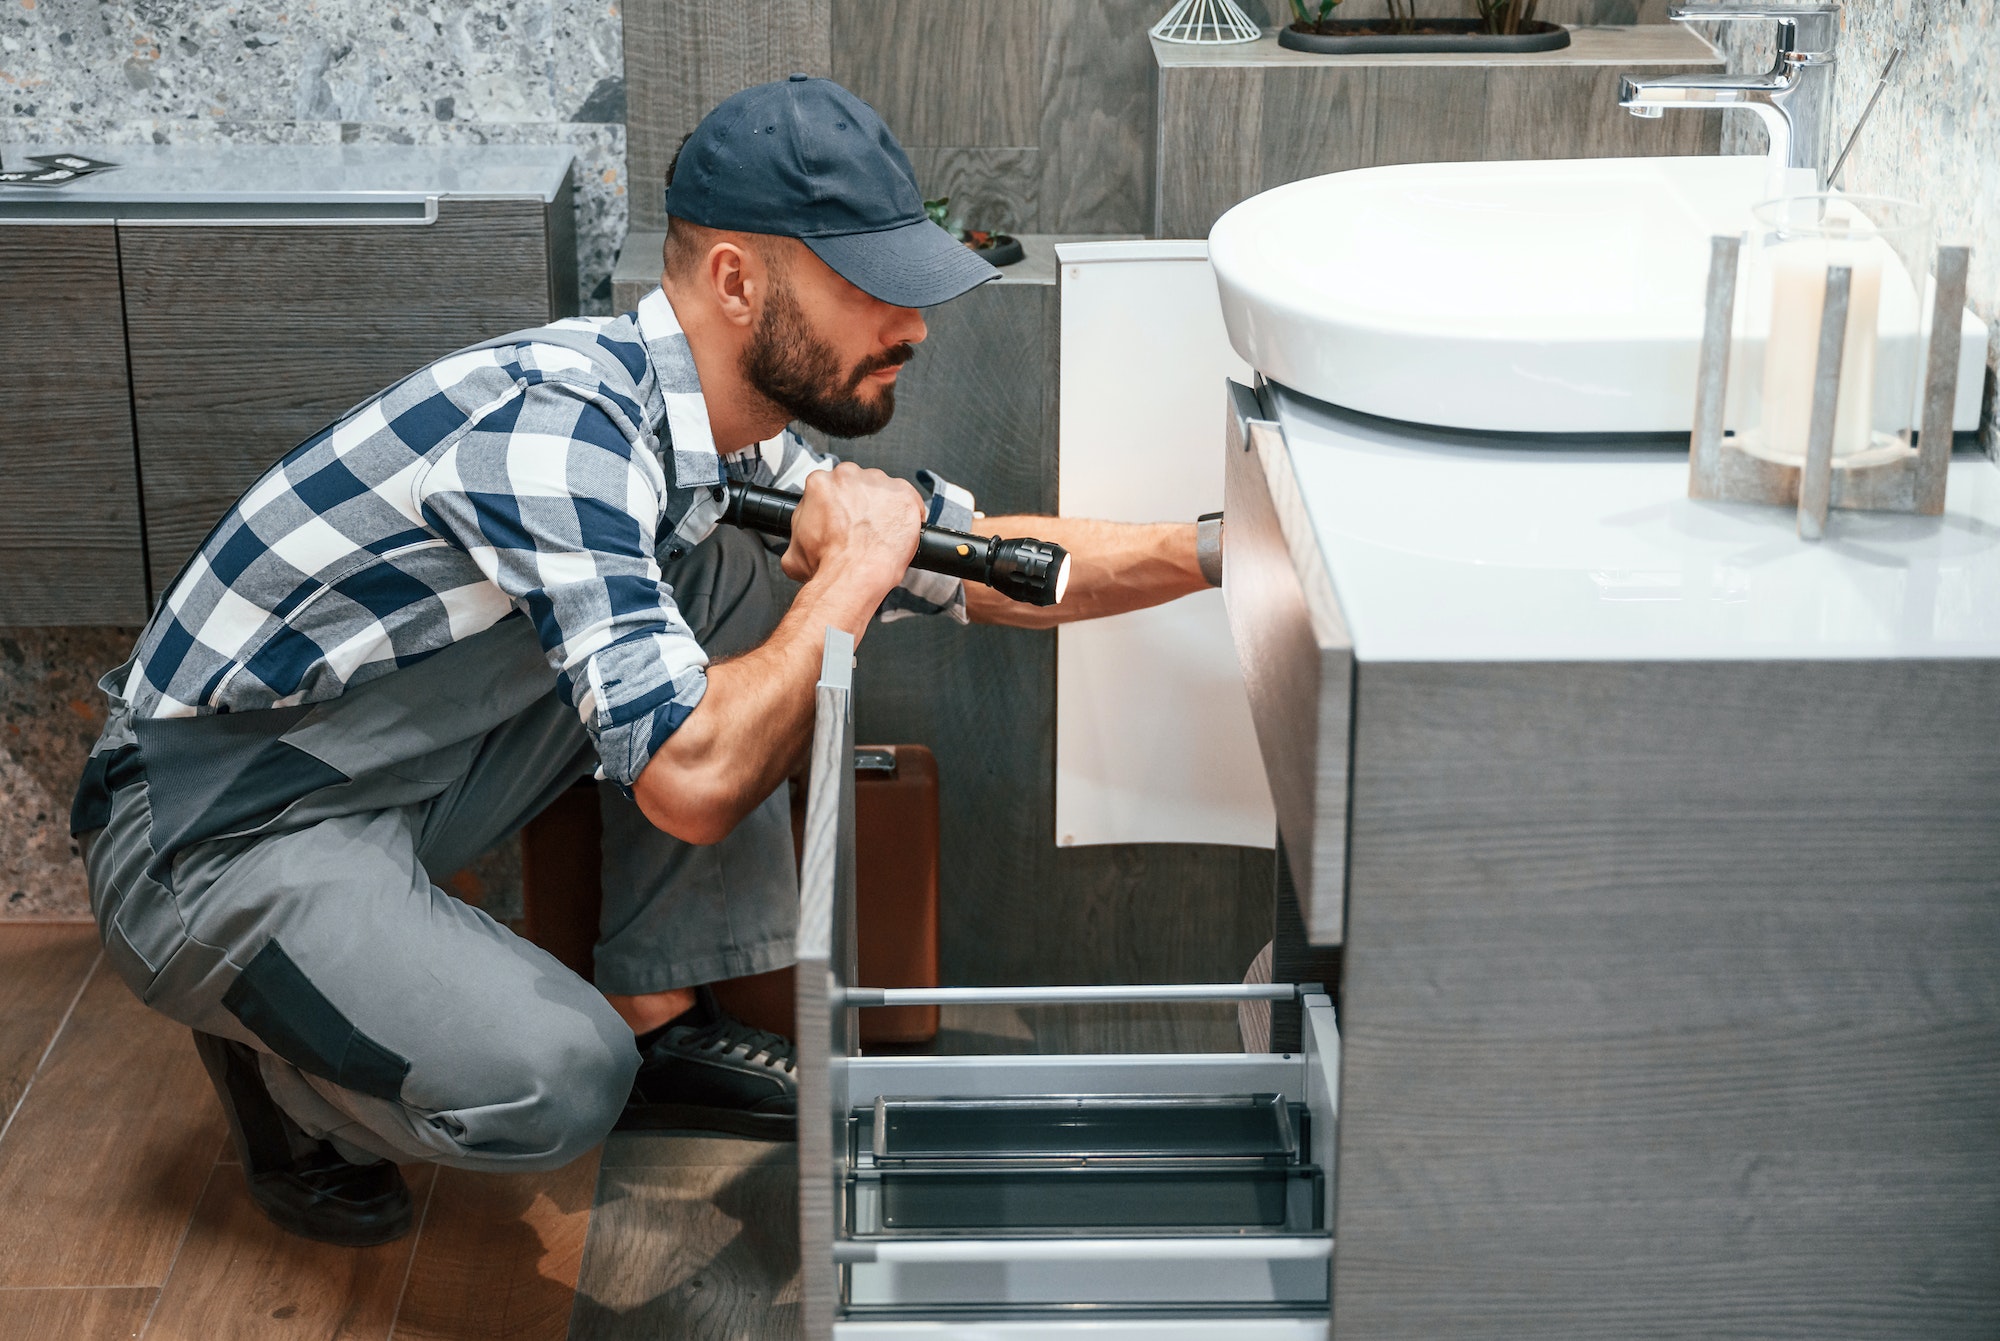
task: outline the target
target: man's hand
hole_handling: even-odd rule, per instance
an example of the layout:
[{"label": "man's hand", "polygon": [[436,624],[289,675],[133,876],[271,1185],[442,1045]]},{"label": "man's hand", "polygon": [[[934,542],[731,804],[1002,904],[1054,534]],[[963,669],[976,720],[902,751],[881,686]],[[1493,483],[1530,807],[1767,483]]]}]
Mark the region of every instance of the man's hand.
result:
[{"label": "man's hand", "polygon": [[781,561],[784,572],[795,580],[806,581],[821,573],[878,588],[877,602],[900,582],[914,555],[924,519],[923,501],[914,487],[881,471],[842,462],[829,471],[818,471],[808,477],[792,525],[792,539]]},{"label": "man's hand", "polygon": [[1198,555],[1194,523],[1117,523],[1087,519],[996,515],[979,520],[974,528],[979,534],[1032,535],[1063,546],[1070,556],[1071,570],[1067,593],[1060,604],[1044,608],[1013,601],[990,588],[973,583],[966,584],[967,614],[973,622],[1039,629],[1146,608],[1209,588]]},{"label": "man's hand", "polygon": [[806,583],[770,639],[749,653],[710,666],[703,700],[652,757],[634,785],[634,797],[654,826],[695,844],[718,842],[802,762],[813,728],[814,691],[826,627],[835,625],[860,639],[881,601],[903,578],[915,550],[925,511],[916,489],[881,472],[845,463],[810,476],[794,519],[792,540],[782,560],[785,573]]}]

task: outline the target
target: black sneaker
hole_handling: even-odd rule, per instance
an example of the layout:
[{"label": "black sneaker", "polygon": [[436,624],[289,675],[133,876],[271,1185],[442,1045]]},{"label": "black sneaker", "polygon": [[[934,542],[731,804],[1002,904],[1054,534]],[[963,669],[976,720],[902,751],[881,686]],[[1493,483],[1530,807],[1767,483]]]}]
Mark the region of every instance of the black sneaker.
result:
[{"label": "black sneaker", "polygon": [[706,987],[697,989],[697,1005],[676,1020],[640,1038],[642,1060],[630,1097],[615,1127],[621,1130],[669,1129],[713,1131],[779,1141],[796,1140],[797,1079],[794,1043],[780,1035],[753,1028],[722,1010]]},{"label": "black sneaker", "polygon": [[413,1227],[413,1199],[398,1167],[387,1161],[358,1165],[345,1160],[329,1143],[306,1137],[269,1095],[261,1077],[255,1050],[219,1036],[194,1031],[195,1046],[216,1089],[255,1205],[277,1226],[305,1238],[345,1246],[372,1246],[400,1238]]}]

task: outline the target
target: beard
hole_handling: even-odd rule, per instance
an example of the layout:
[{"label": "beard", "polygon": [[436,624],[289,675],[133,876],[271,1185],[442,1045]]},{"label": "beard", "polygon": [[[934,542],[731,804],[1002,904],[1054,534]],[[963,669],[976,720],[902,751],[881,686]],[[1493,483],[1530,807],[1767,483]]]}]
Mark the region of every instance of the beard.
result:
[{"label": "beard", "polygon": [[861,382],[872,373],[901,365],[914,356],[914,347],[907,342],[875,354],[844,374],[836,352],[811,329],[787,287],[779,284],[770,291],[758,325],[742,357],[742,371],[752,387],[792,418],[832,437],[853,438],[876,434],[889,424],[895,409],[893,384],[884,385],[874,400],[861,395]]}]

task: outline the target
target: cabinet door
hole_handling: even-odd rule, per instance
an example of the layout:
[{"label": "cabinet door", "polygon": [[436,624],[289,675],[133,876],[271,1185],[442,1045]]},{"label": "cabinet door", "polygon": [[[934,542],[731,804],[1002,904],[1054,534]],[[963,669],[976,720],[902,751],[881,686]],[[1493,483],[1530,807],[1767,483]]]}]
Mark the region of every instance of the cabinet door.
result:
[{"label": "cabinet door", "polygon": [[6,312],[0,326],[0,531],[0,625],[138,624],[146,617],[147,595],[124,339],[120,310],[117,235],[110,225],[19,223],[0,226],[0,287]]},{"label": "cabinet door", "polygon": [[547,210],[538,198],[516,200],[442,201],[431,223],[226,224],[219,225],[120,223],[133,389],[154,584],[162,590],[235,499],[275,460],[353,405],[455,349],[556,317]]}]

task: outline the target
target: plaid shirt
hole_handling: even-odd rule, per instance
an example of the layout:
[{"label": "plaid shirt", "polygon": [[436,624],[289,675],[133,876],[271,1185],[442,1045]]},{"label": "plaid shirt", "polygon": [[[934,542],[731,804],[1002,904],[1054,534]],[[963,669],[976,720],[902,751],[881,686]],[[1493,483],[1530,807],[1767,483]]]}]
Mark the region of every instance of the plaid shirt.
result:
[{"label": "plaid shirt", "polygon": [[[453,353],[369,400],[283,457],[230,509],[167,591],[143,633],[121,696],[139,718],[182,717],[320,702],[421,659],[518,611],[532,621],[564,696],[595,740],[605,776],[628,787],[704,694],[707,658],[661,579],[660,559],[681,557],[719,524],[722,475],[797,491],[810,473],[834,465],[789,431],[723,459],[716,451],[689,344],[663,292],[654,289],[634,312],[615,318],[572,318]],[[964,623],[964,592],[956,580],[913,570],[885,602],[880,617],[943,612]],[[970,494],[926,473],[930,521],[964,530],[972,520]]]}]

